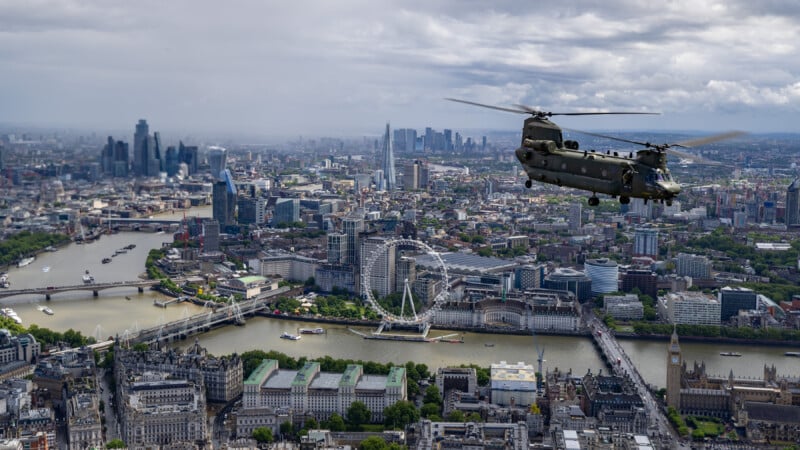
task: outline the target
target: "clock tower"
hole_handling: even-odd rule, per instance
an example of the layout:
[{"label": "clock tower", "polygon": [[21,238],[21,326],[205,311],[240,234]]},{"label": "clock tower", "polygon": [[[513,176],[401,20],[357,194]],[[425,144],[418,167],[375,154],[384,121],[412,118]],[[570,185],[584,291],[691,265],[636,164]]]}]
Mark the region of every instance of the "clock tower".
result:
[{"label": "clock tower", "polygon": [[667,406],[673,407],[680,413],[680,395],[682,372],[682,364],[683,364],[681,351],[678,340],[678,336],[675,328],[674,328],[667,351],[666,386],[667,391],[666,396],[666,400]]}]

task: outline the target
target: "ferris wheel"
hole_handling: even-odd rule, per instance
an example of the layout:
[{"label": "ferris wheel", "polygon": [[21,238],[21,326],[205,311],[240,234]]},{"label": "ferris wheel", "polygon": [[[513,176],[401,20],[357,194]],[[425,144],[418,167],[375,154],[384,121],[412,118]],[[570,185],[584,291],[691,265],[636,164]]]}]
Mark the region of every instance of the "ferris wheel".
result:
[{"label": "ferris wheel", "polygon": [[[447,269],[440,255],[424,242],[412,239],[399,238],[385,241],[374,250],[364,264],[363,272],[361,276],[362,290],[365,299],[372,309],[382,316],[384,321],[393,323],[413,325],[428,322],[434,313],[441,308],[441,303],[449,299],[449,287]],[[418,311],[414,305],[411,289],[407,277],[404,281],[403,295],[400,314],[393,313],[384,308],[375,297],[373,282],[375,278],[375,273],[390,255],[394,255],[397,249],[412,251],[414,256],[425,256],[433,261],[432,278],[439,280],[439,288],[435,289],[436,295],[428,301],[426,307]],[[405,304],[409,305],[407,310]]]}]

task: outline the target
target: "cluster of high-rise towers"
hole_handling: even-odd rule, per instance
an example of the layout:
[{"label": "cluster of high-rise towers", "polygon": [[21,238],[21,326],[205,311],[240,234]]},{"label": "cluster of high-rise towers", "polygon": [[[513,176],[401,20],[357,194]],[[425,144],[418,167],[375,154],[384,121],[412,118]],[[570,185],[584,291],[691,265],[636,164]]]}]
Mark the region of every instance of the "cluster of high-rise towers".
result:
[{"label": "cluster of high-rise towers", "polygon": [[[115,177],[126,177],[130,175],[146,177],[158,177],[162,172],[172,177],[182,171],[186,177],[198,172],[198,148],[194,146],[185,146],[181,141],[178,147],[169,146],[164,149],[159,132],[150,133],[148,124],[146,120],[140,119],[135,128],[133,147],[133,159],[130,158],[128,142],[116,141],[110,136],[101,156],[102,166],[104,174]],[[211,161],[212,154],[208,157]]]}]

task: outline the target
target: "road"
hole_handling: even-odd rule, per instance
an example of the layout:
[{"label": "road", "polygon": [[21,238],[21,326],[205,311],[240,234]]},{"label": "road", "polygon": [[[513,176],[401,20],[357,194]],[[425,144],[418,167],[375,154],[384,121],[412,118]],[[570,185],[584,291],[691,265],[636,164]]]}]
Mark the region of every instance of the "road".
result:
[{"label": "road", "polygon": [[595,341],[601,346],[602,350],[612,365],[614,373],[621,376],[627,373],[635,384],[638,392],[643,401],[649,421],[649,433],[651,440],[659,442],[663,448],[690,448],[688,444],[684,444],[679,436],[668,421],[659,403],[651,392],[643,378],[616,339],[606,326],[598,319],[593,316],[587,321],[592,330]]}]

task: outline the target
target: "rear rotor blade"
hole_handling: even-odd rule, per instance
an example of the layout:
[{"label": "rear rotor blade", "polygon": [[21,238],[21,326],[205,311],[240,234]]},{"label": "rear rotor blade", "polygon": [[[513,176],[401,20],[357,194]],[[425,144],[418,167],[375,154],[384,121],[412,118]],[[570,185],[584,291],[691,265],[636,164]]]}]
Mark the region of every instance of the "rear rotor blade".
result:
[{"label": "rear rotor blade", "polygon": [[671,144],[671,146],[677,146],[685,148],[689,148],[703,145],[723,140],[730,139],[746,134],[745,132],[739,131],[731,131],[723,133],[684,141],[675,144]]}]

